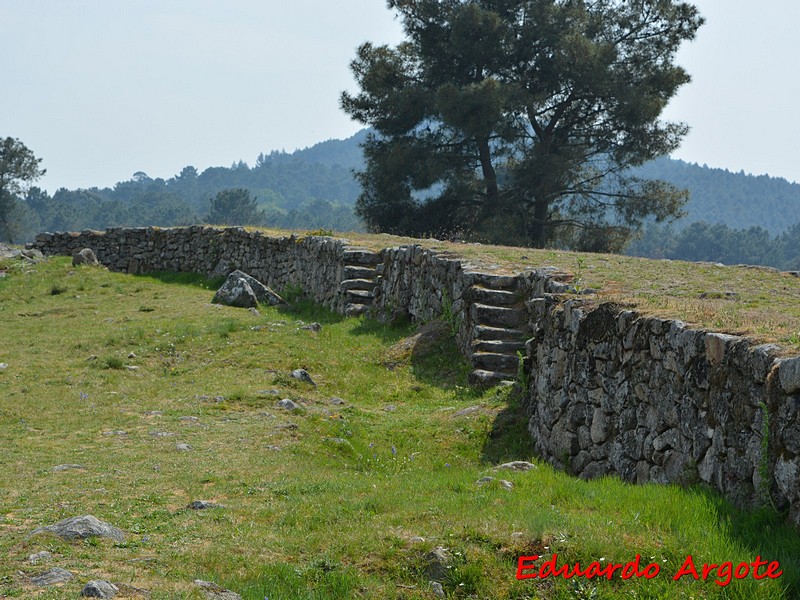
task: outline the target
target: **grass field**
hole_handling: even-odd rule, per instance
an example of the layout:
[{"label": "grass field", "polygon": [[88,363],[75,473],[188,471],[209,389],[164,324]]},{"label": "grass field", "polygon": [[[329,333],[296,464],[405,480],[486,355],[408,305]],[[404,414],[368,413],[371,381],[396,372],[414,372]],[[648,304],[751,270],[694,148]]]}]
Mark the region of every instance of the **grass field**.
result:
[{"label": "grass field", "polygon": [[[132,276],[73,266],[58,257],[32,266],[7,260],[0,268],[0,359],[0,469],[0,597],[76,598],[86,580],[106,579],[122,586],[121,598],[147,589],[153,598],[203,598],[195,579],[211,580],[250,599],[435,598],[428,580],[437,577],[448,598],[644,598],[800,598],[800,537],[770,510],[739,512],[709,489],[627,485],[611,478],[585,483],[535,460],[513,388],[477,391],[466,386],[466,368],[451,339],[432,326],[418,339],[411,328],[391,328],[367,320],[347,319],[309,305],[251,311],[210,305],[210,284],[191,276]],[[553,555],[562,563],[626,563],[639,555],[662,570],[654,579],[515,579],[519,555]],[[726,586],[690,578],[671,579],[689,554],[699,563],[752,562],[758,557],[779,561],[784,575],[774,580],[735,579]],[[38,526],[89,513],[126,531],[124,543],[92,539],[68,543],[50,534],[29,535]],[[76,575],[60,587],[36,588],[28,579],[56,565]],[[528,459],[538,467],[526,472],[492,470],[500,463]],[[449,562],[439,575],[428,556],[437,547],[447,548]],[[590,285],[601,264],[599,258],[577,270]],[[316,387],[289,377],[297,367],[309,371]],[[53,554],[48,562],[32,566],[27,557],[45,549]],[[221,505],[201,511],[185,508],[196,499]],[[276,406],[285,397],[302,406],[291,413]],[[323,326],[319,333],[301,328],[314,320]],[[496,479],[482,485],[476,482],[488,474]],[[81,467],[53,471],[65,463]]]}]

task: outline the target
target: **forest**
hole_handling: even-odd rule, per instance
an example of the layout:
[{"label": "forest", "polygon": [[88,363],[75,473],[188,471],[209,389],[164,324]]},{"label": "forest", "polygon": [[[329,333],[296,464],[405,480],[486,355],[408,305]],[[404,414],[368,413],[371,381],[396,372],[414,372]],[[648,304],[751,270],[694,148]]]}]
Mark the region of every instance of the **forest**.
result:
[{"label": "forest", "polygon": [[[175,226],[199,223],[262,225],[290,229],[343,231],[363,231],[363,225],[352,210],[361,188],[353,173],[364,168],[364,159],[360,146],[369,131],[364,130],[345,140],[330,140],[290,153],[275,151],[257,156],[252,167],[240,159],[228,167],[211,167],[201,171],[189,165],[168,180],[139,172],[109,188],[58,189],[52,195],[34,186],[16,203],[17,242],[29,241],[40,231],[84,230],[120,226]],[[664,157],[641,166],[637,175],[666,181],[691,192],[683,217],[669,224],[646,224],[641,234],[624,249],[626,254],[648,257],[708,261],[729,264],[761,264],[788,270],[800,270],[800,185],[781,178],[716,169]],[[212,212],[212,204],[222,192],[234,189],[247,192],[250,204],[243,222],[241,212]]]}]

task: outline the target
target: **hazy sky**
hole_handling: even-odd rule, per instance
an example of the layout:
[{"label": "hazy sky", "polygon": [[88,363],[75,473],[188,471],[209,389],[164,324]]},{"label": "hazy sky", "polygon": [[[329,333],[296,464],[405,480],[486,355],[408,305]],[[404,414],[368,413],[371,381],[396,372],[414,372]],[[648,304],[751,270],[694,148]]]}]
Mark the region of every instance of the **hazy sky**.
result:
[{"label": "hazy sky", "polygon": [[[38,183],[52,193],[59,187],[109,186],[141,170],[153,177],[169,178],[190,164],[202,169],[243,160],[252,165],[260,152],[301,148],[326,139],[347,137],[361,128],[338,109],[339,93],[355,87],[348,67],[358,45],[365,41],[395,44],[401,39],[401,28],[382,0],[0,0],[0,137],[19,137],[42,161],[49,174]],[[694,77],[669,108],[667,118],[688,122],[693,129],[675,157],[702,164],[800,181],[800,118],[795,107],[800,103],[800,37],[796,32],[800,11],[799,0],[696,0],[707,21],[696,41],[683,47],[678,60]]]}]

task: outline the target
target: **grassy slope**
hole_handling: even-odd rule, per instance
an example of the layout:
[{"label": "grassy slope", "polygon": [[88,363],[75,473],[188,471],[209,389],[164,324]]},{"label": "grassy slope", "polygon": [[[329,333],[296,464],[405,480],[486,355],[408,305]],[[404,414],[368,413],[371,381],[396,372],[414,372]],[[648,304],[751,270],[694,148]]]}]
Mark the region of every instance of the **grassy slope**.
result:
[{"label": "grassy slope", "polygon": [[[424,554],[441,544],[454,554],[445,589],[453,598],[793,598],[800,592],[800,538],[767,510],[743,515],[707,489],[624,485],[612,478],[586,483],[540,465],[534,472],[493,474],[515,484],[510,492],[494,482],[482,487],[475,483],[500,461],[533,458],[512,390],[471,391],[465,384],[465,368],[450,340],[437,340],[410,352],[409,331],[337,316],[308,306],[260,314],[208,305],[211,292],[189,278],[133,277],[90,268],[73,269],[65,258],[32,266],[8,263],[8,276],[0,279],[0,362],[10,365],[0,372],[0,534],[0,596],[33,597],[39,594],[17,571],[33,576],[54,565],[74,571],[76,579],[39,597],[75,598],[85,580],[101,578],[153,591],[153,598],[201,597],[190,581],[199,578],[216,581],[253,600],[299,598],[430,598]],[[651,581],[514,580],[519,554],[554,553],[567,562],[628,561],[638,554],[663,566],[663,573]],[[757,555],[781,561],[785,575],[774,582],[735,581],[728,586],[669,578],[689,553],[699,562],[752,561]],[[65,542],[51,536],[28,536],[35,527],[80,514],[93,514],[129,532],[125,543]],[[317,388],[292,380],[287,373],[302,366],[317,380]],[[31,566],[26,557],[44,548],[55,554],[50,564]],[[277,398],[292,398],[305,407],[292,415],[275,406]],[[225,506],[203,511],[184,510],[195,499],[212,500]],[[53,473],[52,466],[74,462],[86,468]],[[300,329],[299,321],[323,323],[320,333]],[[481,409],[463,417],[454,413],[472,405]],[[178,452],[177,443],[190,443],[192,451]],[[344,407],[330,403],[334,395],[346,400]]]}]

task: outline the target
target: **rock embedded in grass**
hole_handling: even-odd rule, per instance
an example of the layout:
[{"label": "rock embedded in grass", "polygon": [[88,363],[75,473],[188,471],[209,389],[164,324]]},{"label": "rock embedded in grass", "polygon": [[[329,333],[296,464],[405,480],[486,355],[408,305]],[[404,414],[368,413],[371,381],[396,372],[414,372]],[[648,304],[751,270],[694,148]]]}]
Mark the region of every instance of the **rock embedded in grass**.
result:
[{"label": "rock embedded in grass", "polygon": [[205,594],[208,600],[242,600],[240,595],[214,583],[197,579],[194,581],[195,585],[201,588]]},{"label": "rock embedded in grass", "polygon": [[31,564],[38,564],[42,562],[48,561],[52,559],[52,554],[47,551],[41,551],[36,553],[32,554],[28,557],[28,562]]},{"label": "rock embedded in grass", "polygon": [[181,452],[185,452],[193,450],[192,449],[192,447],[188,444],[182,443],[180,443],[176,445],[176,450]]},{"label": "rock embedded in grass", "polygon": [[42,587],[62,583],[69,580],[73,577],[72,573],[64,569],[57,567],[53,567],[47,571],[31,578],[31,582],[36,585]]},{"label": "rock embedded in grass", "polygon": [[446,598],[446,594],[440,582],[434,581],[429,581],[429,585],[433,594],[438,598]]},{"label": "rock embedded in grass", "polygon": [[120,543],[124,541],[124,533],[119,529],[90,515],[67,518],[52,525],[37,528],[31,533],[34,535],[39,533],[50,532],[66,540],[72,540],[85,539],[97,537],[109,538]]},{"label": "rock embedded in grass", "polygon": [[278,407],[288,410],[295,410],[301,408],[301,407],[290,399],[281,399],[277,404]]},{"label": "rock embedded in grass", "polygon": [[495,470],[506,469],[504,470],[527,471],[537,469],[537,466],[529,462],[525,461],[510,461],[512,462],[505,463],[495,467]]},{"label": "rock embedded in grass", "polygon": [[291,377],[300,381],[307,383],[316,387],[317,384],[315,383],[308,372],[304,369],[296,369],[291,372]]},{"label": "rock embedded in grass", "polygon": [[152,431],[151,430],[150,435],[154,437],[161,438],[172,437],[176,435],[174,432],[158,431]]},{"label": "rock embedded in grass", "polygon": [[449,569],[451,562],[451,554],[446,548],[439,546],[426,554],[425,559],[427,564],[426,569],[426,574],[430,580],[437,581],[443,581],[447,578]]},{"label": "rock embedded in grass", "polygon": [[69,470],[82,470],[87,468],[83,465],[77,464],[61,464],[53,467],[52,470],[54,472],[61,472]]},{"label": "rock embedded in grass", "polygon": [[119,590],[117,586],[107,581],[101,580],[92,580],[87,582],[80,594],[83,597],[92,597],[108,599],[115,597]]},{"label": "rock embedded in grass", "polygon": [[453,417],[468,416],[480,412],[483,408],[482,406],[476,405],[459,410],[454,413]]},{"label": "rock embedded in grass", "polygon": [[186,508],[192,510],[203,510],[213,508],[220,508],[223,506],[213,502],[202,500],[194,500],[188,504]]}]

